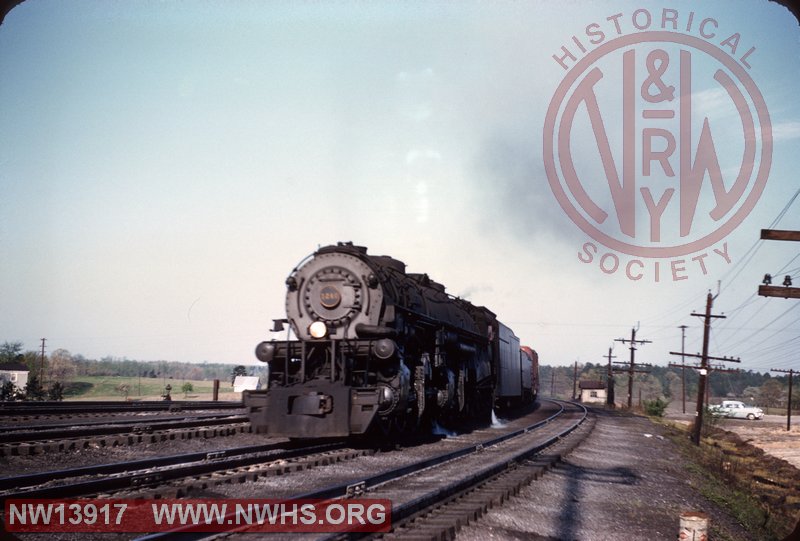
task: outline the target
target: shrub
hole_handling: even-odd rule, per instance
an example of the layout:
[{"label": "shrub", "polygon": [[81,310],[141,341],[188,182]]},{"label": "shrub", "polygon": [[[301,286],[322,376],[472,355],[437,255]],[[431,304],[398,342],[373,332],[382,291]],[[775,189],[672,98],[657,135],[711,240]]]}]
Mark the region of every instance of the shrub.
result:
[{"label": "shrub", "polygon": [[14,383],[10,381],[4,381],[0,387],[0,400],[5,401],[12,401],[17,399],[16,395]]},{"label": "shrub", "polygon": [[668,403],[660,398],[655,399],[650,401],[646,400],[643,402],[645,413],[648,415],[658,417],[662,417],[667,407]]},{"label": "shrub", "polygon": [[63,385],[59,382],[55,382],[50,388],[48,392],[48,400],[55,401],[59,401],[63,400]]},{"label": "shrub", "polygon": [[25,388],[25,400],[32,401],[41,401],[45,399],[46,393],[38,379],[35,375],[30,377]]}]

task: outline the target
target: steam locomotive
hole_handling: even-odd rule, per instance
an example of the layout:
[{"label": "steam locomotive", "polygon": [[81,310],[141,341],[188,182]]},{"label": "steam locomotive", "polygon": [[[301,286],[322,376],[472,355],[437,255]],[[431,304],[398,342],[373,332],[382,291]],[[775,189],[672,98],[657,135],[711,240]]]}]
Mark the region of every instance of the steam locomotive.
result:
[{"label": "steam locomotive", "polygon": [[246,391],[242,397],[255,431],[271,435],[297,438],[344,437],[368,433],[395,434],[419,430],[426,425],[454,426],[462,422],[489,424],[493,408],[535,402],[538,390],[538,356],[530,347],[520,347],[520,339],[489,310],[446,294],[445,287],[423,274],[406,273],[404,263],[390,257],[369,255],[366,248],[348,242],[321,248],[299,264],[287,278],[286,319],[275,320],[273,331],[280,331],[287,322],[296,339],[265,341],[256,346],[256,358],[269,365],[267,390]]}]

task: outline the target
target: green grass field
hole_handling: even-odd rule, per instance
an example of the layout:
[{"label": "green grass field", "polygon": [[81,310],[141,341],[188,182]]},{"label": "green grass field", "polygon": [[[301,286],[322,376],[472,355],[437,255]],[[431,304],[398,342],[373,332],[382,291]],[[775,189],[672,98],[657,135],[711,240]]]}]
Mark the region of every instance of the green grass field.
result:
[{"label": "green grass field", "polygon": [[[65,383],[64,400],[160,400],[164,392],[164,384],[171,384],[171,396],[173,400],[211,400],[213,391],[213,381],[197,380],[183,380],[139,377],[107,376],[78,376]],[[225,381],[220,380],[220,400],[235,400],[240,398],[240,393],[234,393],[229,380]],[[192,384],[193,390],[186,396],[182,390],[182,385],[187,382]],[[127,394],[124,392],[127,385]]]}]

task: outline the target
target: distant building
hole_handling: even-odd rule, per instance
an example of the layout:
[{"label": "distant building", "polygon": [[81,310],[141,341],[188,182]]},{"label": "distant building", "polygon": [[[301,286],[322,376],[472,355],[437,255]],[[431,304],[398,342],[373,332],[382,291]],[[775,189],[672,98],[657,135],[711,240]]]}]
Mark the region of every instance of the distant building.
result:
[{"label": "distant building", "polygon": [[3,384],[7,381],[11,381],[17,389],[24,390],[27,384],[29,371],[28,367],[22,363],[16,362],[0,363],[0,384]]},{"label": "distant building", "polygon": [[260,387],[259,376],[236,376],[233,384],[234,392],[241,392],[247,390],[258,390]]},{"label": "distant building", "polygon": [[580,396],[579,400],[584,403],[595,403],[606,404],[607,392],[606,385],[600,381],[579,381]]}]

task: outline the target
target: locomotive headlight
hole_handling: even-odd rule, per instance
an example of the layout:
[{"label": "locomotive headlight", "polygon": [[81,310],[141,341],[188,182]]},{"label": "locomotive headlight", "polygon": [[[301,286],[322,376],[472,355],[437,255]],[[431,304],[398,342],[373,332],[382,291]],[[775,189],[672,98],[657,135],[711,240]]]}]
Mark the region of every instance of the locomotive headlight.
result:
[{"label": "locomotive headlight", "polygon": [[319,339],[323,338],[327,335],[328,331],[327,327],[325,323],[321,321],[316,321],[309,326],[309,334],[314,338]]}]

